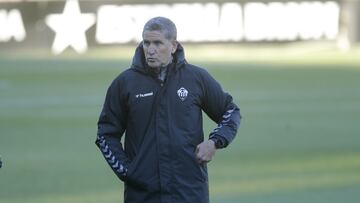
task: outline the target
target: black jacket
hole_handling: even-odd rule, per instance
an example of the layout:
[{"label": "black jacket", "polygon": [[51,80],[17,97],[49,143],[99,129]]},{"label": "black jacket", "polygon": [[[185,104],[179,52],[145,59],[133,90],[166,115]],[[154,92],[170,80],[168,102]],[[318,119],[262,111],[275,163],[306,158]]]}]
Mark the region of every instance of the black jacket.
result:
[{"label": "black jacket", "polygon": [[[240,123],[240,115],[238,107],[232,101],[232,97],[223,91],[220,85],[203,69],[189,64],[185,61],[183,49],[180,44],[174,55],[174,62],[169,66],[165,82],[161,82],[145,64],[142,45],[138,45],[131,67],[119,75],[112,83],[108,89],[104,105],[98,123],[98,130],[96,142],[108,163],[119,178],[125,182],[125,202],[132,203],[153,203],[165,202],[174,203],[178,202],[185,203],[209,203],[208,184],[208,177],[206,164],[198,164],[195,155],[196,146],[202,142],[204,138],[203,130],[202,109],[218,126],[209,136],[219,138],[224,142],[224,147],[232,141],[235,136]],[[124,147],[123,149],[121,139],[125,132]]]}]

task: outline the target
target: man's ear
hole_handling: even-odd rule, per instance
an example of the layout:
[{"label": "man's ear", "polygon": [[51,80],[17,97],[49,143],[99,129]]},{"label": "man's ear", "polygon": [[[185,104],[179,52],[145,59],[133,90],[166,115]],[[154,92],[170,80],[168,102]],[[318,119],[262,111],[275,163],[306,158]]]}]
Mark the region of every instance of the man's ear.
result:
[{"label": "man's ear", "polygon": [[176,40],[173,40],[172,43],[172,54],[174,54],[175,53],[177,49],[178,43]]}]

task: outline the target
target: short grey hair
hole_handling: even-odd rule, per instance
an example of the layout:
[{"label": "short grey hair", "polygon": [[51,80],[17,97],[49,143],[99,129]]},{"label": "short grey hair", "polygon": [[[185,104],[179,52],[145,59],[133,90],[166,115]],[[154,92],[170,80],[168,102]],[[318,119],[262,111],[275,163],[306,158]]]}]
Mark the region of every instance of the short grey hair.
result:
[{"label": "short grey hair", "polygon": [[145,31],[159,31],[163,33],[168,40],[176,40],[177,38],[177,30],[175,25],[170,19],[163,17],[156,17],[151,19],[144,25],[143,32],[143,36]]}]

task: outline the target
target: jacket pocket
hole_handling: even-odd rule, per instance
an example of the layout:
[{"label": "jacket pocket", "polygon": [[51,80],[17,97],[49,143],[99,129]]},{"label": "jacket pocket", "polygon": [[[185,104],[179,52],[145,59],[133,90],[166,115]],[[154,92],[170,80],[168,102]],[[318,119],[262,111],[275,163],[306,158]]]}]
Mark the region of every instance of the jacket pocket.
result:
[{"label": "jacket pocket", "polygon": [[189,182],[206,182],[207,178],[207,174],[206,165],[204,167],[203,165],[198,163],[195,152],[195,147],[187,145],[189,146],[183,150],[179,150],[178,155],[178,156],[175,167],[176,172],[175,172],[178,179],[182,179],[182,181]]},{"label": "jacket pocket", "polygon": [[146,183],[144,182],[140,179],[136,178],[137,177],[136,174],[137,163],[136,157],[130,164],[128,168],[127,174],[124,180],[125,180],[125,183],[131,186],[141,190],[146,190],[148,188]]},{"label": "jacket pocket", "polygon": [[198,163],[198,161],[197,161],[195,153],[194,154],[193,162],[194,164],[196,169],[196,173],[198,178],[201,182],[206,182],[207,180],[207,170],[206,163],[202,164]]},{"label": "jacket pocket", "polygon": [[147,192],[155,191],[159,189],[158,184],[157,186],[156,176],[154,172],[148,173],[150,172],[149,168],[149,164],[148,159],[147,161],[145,157],[140,157],[140,155],[137,155],[129,165],[128,170],[128,172],[125,179],[125,183],[132,187],[132,188],[136,189],[140,191],[149,191]]}]

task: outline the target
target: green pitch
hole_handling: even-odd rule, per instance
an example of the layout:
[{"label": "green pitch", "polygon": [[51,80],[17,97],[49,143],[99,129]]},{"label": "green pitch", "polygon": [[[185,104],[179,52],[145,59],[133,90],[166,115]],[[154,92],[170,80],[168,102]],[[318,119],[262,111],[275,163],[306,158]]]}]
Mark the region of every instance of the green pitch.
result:
[{"label": "green pitch", "polygon": [[[345,63],[301,63],[295,62],[277,63],[242,61],[231,60],[227,62],[203,62],[201,57],[195,60],[196,64],[205,66],[234,98],[241,108],[243,118],[241,128],[237,137],[228,149],[218,151],[213,161],[209,165],[211,202],[232,203],[242,202],[251,203],[289,203],[330,203],[341,202],[354,203],[359,201],[360,181],[360,68],[359,64]],[[106,88],[122,69],[128,66],[128,60],[110,60],[86,58],[73,59],[65,57],[61,59],[19,59],[3,57],[0,61],[0,153],[4,165],[0,170],[0,203],[110,203],[121,202],[123,189],[122,184],[112,173],[94,143],[97,128],[96,124],[105,94]],[[216,126],[208,120],[205,120],[206,133]]]}]

